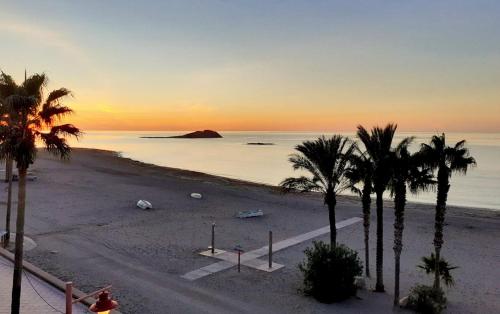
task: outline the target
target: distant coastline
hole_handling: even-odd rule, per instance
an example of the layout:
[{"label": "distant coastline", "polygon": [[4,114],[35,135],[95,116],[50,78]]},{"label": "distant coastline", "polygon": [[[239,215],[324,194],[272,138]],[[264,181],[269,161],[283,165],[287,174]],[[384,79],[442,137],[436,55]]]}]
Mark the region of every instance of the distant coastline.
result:
[{"label": "distant coastline", "polygon": [[248,142],[247,145],[251,145],[264,146],[270,146],[275,145],[275,143],[265,142]]},{"label": "distant coastline", "polygon": [[186,138],[190,139],[201,138],[222,138],[222,134],[221,136],[218,132],[211,130],[204,130],[202,131],[197,131],[189,133],[183,135],[171,136],[141,136],[140,138],[156,139],[169,138]]}]

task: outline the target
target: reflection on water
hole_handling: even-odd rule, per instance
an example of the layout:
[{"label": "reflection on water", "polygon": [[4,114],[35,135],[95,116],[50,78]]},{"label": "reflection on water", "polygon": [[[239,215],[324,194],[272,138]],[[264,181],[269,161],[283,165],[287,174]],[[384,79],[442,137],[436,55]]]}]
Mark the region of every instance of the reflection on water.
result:
[{"label": "reflection on water", "polygon": [[[220,132],[225,137],[221,139],[144,139],[139,136],[168,136],[182,134],[186,132],[102,131],[87,132],[79,142],[72,141],[72,145],[79,147],[97,148],[121,152],[123,156],[149,163],[165,166],[192,170],[234,178],[276,185],[284,178],[294,174],[287,160],[289,154],[293,152],[294,146],[305,140],[316,138],[323,133],[313,132]],[[500,209],[500,201],[498,194],[500,187],[500,134],[464,133],[448,133],[447,138],[450,144],[462,139],[466,139],[471,150],[478,163],[478,167],[469,172],[467,176],[457,176],[453,177],[449,200],[450,204]],[[397,140],[405,136],[415,135],[417,143],[429,140],[433,133],[414,133],[410,134],[400,133]],[[411,199],[417,201],[433,203],[435,195],[431,193],[423,193]],[[270,142],[276,145],[269,146],[245,145],[249,142]],[[343,134],[354,138],[354,133]]]}]

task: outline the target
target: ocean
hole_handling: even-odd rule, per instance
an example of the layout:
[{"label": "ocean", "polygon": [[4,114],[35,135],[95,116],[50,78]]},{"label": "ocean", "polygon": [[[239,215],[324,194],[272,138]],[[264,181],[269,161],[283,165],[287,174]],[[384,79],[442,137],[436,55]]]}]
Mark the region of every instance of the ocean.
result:
[{"label": "ocean", "polygon": [[[321,135],[331,136],[332,132],[270,132],[266,131],[230,132],[220,132],[223,138],[217,139],[145,139],[140,136],[169,136],[187,133],[182,131],[170,132],[120,131],[87,131],[81,139],[70,141],[74,147],[94,148],[117,151],[124,157],[157,165],[197,171],[221,176],[274,185],[278,184],[286,177],[296,175],[288,161],[288,156],[294,152],[294,147],[303,141],[314,139]],[[451,182],[448,204],[453,205],[487,208],[500,210],[500,133],[447,133],[447,140],[450,145],[464,138],[478,164],[465,175],[454,175]],[[397,135],[396,142],[406,136],[416,136],[414,148],[418,148],[418,143],[429,141],[433,133],[401,133]],[[409,196],[410,201],[428,203],[435,203],[435,193],[427,192]],[[247,145],[248,142],[267,142],[275,144],[266,146]],[[355,139],[354,133],[340,133]]]}]

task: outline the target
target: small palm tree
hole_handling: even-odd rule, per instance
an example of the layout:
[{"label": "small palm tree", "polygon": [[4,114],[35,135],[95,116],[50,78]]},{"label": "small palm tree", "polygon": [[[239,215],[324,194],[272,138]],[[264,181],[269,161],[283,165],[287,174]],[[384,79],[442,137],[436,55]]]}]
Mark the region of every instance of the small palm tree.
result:
[{"label": "small palm tree", "polygon": [[432,172],[430,169],[422,167],[422,162],[418,153],[412,154],[409,151],[409,145],[413,142],[413,138],[411,137],[401,141],[393,152],[393,164],[392,177],[389,184],[391,194],[394,198],[394,212],[395,216],[394,227],[394,243],[395,269],[394,302],[395,307],[399,304],[400,287],[400,259],[403,246],[404,216],[407,199],[407,185],[411,193],[416,193],[427,190],[433,186],[434,182]]},{"label": "small palm tree", "polygon": [[47,82],[47,77],[43,74],[35,74],[25,80],[21,86],[17,86],[16,92],[5,98],[4,102],[8,109],[10,124],[2,142],[0,146],[0,156],[11,156],[15,162],[19,175],[19,181],[16,228],[15,255],[12,295],[11,313],[19,314],[20,304],[23,253],[23,248],[26,190],[26,180],[27,170],[35,160],[37,150],[35,144],[38,140],[43,143],[49,152],[64,158],[69,156],[71,149],[65,140],[65,136],[73,136],[77,137],[80,133],[79,129],[70,124],[55,125],[58,120],[65,115],[72,113],[70,108],[61,104],[63,98],[70,95],[70,91],[64,88],[53,91],[44,99],[44,88]]},{"label": "small palm tree", "polygon": [[425,163],[434,170],[438,170],[437,177],[437,197],[435,213],[435,231],[434,240],[436,267],[434,285],[436,289],[440,289],[440,272],[439,268],[440,254],[443,243],[443,232],[448,194],[450,187],[450,179],[453,173],[459,173],[466,174],[469,168],[475,166],[476,162],[474,158],[470,156],[469,149],[465,147],[465,140],[460,141],[453,146],[448,146],[446,142],[446,137],[444,133],[439,136],[437,135],[433,136],[429,144],[423,144],[420,151]]},{"label": "small palm tree", "polygon": [[[447,262],[444,258],[440,258],[439,264],[439,268],[440,276],[446,286],[450,287],[454,285],[454,280],[452,274],[451,276],[451,271],[458,268],[457,266],[454,266]],[[422,257],[422,264],[417,267],[422,269],[428,274],[433,273],[435,276],[435,269],[437,261],[433,252],[430,257],[425,257],[427,256]]]},{"label": "small palm tree", "polygon": [[392,166],[391,162],[392,150],[392,143],[397,127],[395,124],[388,124],[385,128],[375,127],[369,133],[363,126],[358,126],[357,136],[365,146],[365,149],[373,164],[373,179],[374,189],[376,196],[377,219],[376,266],[376,281],[375,292],[384,292],[383,275],[383,194],[389,183],[391,176]]},{"label": "small palm tree", "polygon": [[335,215],[336,197],[338,193],[344,191],[350,187],[349,181],[345,175],[357,145],[349,140],[349,139],[339,135],[335,135],[330,138],[321,137],[314,141],[306,141],[296,147],[298,154],[292,154],[289,160],[292,164],[294,170],[305,170],[309,172],[311,176],[291,177],[284,180],[279,184],[287,191],[302,191],[300,192],[315,191],[320,192],[324,194],[324,202],[328,206],[330,227],[331,247],[336,247],[336,220]]},{"label": "small palm tree", "polygon": [[373,165],[369,157],[366,153],[359,152],[359,155],[354,155],[349,168],[346,174],[347,177],[350,181],[351,186],[350,188],[352,192],[360,196],[362,204],[364,233],[365,255],[365,271],[366,277],[370,278],[369,247],[369,242],[371,207],[371,195],[373,192]]}]

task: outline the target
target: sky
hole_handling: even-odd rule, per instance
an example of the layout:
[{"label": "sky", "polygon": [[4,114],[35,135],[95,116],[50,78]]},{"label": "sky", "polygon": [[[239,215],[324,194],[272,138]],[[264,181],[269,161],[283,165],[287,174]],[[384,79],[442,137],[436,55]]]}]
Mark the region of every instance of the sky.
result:
[{"label": "sky", "polygon": [[73,97],[65,101],[76,110],[70,121],[84,130],[272,130],[351,131],[360,123],[368,127],[394,121],[405,131],[451,131],[500,132],[500,1],[420,0],[273,1],[225,0],[139,1],[44,1],[0,0],[0,69],[22,81],[25,68],[29,73],[44,72],[50,77],[49,90],[65,86],[73,91]]}]

